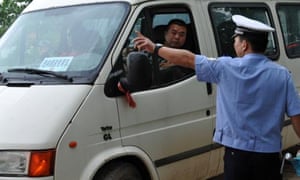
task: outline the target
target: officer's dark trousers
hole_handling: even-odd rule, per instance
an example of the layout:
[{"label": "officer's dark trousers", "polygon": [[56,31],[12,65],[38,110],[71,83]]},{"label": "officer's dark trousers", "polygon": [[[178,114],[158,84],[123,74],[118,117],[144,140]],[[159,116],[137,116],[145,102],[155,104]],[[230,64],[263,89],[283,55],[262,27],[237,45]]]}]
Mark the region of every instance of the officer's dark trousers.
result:
[{"label": "officer's dark trousers", "polygon": [[280,170],[281,162],[279,153],[260,153],[244,151],[231,148],[225,146],[224,165],[224,180],[282,180],[282,175],[281,177]]}]

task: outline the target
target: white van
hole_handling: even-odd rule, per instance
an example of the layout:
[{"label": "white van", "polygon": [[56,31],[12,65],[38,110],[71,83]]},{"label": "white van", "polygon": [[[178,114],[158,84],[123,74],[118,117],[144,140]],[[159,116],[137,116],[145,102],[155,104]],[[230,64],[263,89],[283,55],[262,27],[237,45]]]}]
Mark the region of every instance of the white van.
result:
[{"label": "white van", "polygon": [[[125,178],[133,180],[181,180],[208,179],[222,174],[223,166],[223,148],[212,141],[215,123],[215,101],[216,89],[215,85],[197,81],[193,71],[189,71],[180,77],[162,76],[157,68],[157,57],[151,57],[141,52],[137,53],[133,47],[132,41],[137,30],[157,42],[163,41],[164,30],[170,19],[178,18],[184,20],[188,25],[188,34],[186,48],[191,51],[213,57],[224,55],[234,56],[231,37],[234,27],[230,17],[234,14],[241,14],[264,22],[276,28],[276,32],[272,33],[266,53],[271,59],[289,68],[299,91],[300,87],[300,0],[139,0],[34,0],[24,11],[0,40],[0,180],[55,180],[120,180]],[[292,128],[288,117],[282,126],[283,149],[296,145],[299,141]],[[126,96],[118,90],[118,83],[124,81],[130,91]],[[136,106],[129,104],[126,98],[130,98],[130,94]]]}]

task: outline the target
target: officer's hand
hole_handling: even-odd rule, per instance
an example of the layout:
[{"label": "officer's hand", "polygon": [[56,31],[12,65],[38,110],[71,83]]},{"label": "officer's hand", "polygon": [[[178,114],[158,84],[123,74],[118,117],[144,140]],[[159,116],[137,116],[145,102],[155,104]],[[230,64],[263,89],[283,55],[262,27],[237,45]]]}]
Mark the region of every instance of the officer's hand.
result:
[{"label": "officer's hand", "polygon": [[134,44],[134,48],[136,48],[140,51],[146,51],[150,53],[153,53],[154,52],[155,44],[149,39],[140,33],[141,32],[136,31],[137,37],[133,39]]}]

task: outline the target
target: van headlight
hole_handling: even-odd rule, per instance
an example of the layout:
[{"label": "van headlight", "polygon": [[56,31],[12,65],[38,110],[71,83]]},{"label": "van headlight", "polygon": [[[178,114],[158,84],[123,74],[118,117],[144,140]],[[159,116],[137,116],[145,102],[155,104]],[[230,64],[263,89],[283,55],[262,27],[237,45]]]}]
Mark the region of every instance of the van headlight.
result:
[{"label": "van headlight", "polygon": [[26,175],[28,172],[28,165],[30,152],[7,152],[3,151],[1,152],[0,153],[0,174],[15,175]]},{"label": "van headlight", "polygon": [[0,175],[3,176],[7,175],[8,176],[21,176],[38,177],[49,176],[53,175],[54,167],[55,150],[47,150],[43,151],[0,151]]}]

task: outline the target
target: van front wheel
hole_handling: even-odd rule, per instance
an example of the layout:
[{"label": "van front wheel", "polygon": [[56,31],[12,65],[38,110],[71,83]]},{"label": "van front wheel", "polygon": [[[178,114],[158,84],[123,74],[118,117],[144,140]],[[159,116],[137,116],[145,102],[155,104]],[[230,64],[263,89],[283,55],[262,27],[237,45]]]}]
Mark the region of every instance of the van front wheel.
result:
[{"label": "van front wheel", "polygon": [[143,179],[141,174],[137,168],[133,164],[126,162],[117,162],[109,164],[101,170],[97,172],[93,180],[141,180]]}]

